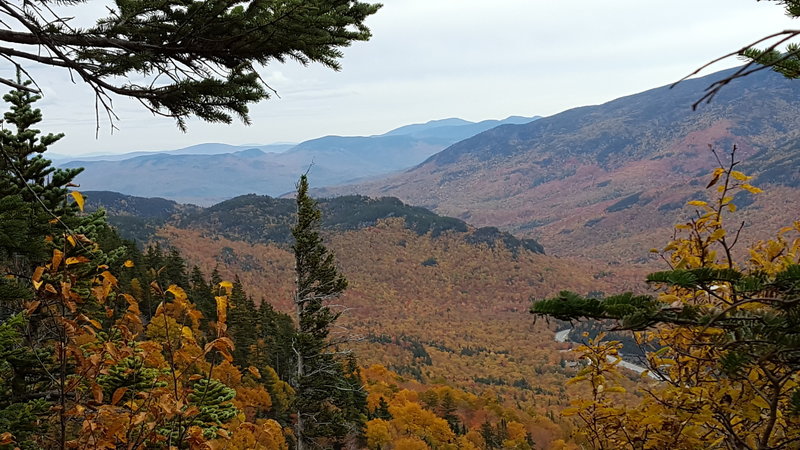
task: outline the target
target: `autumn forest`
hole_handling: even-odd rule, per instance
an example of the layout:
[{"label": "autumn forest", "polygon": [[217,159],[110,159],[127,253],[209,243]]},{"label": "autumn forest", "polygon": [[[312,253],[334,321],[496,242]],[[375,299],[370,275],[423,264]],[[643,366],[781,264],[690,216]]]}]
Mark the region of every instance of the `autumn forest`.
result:
[{"label": "autumn forest", "polygon": [[[745,65],[596,105],[555,114],[475,123],[456,118],[400,127],[383,135],[346,138],[330,136],[269,152],[265,146],[206,153],[193,150],[69,161],[50,158],[65,136],[44,126],[48,102],[27,63],[68,71],[93,91],[98,124],[102,113],[116,127],[113,98],[124,97],[185,131],[193,121],[251,123],[249,106],[277,94],[258,71],[288,59],[338,70],[343,48],[372,38],[365,21],[383,6],[351,0],[195,1],[111,1],[106,15],[90,28],[75,28],[45,1],[0,3],[0,39],[11,46],[0,50],[15,76],[0,79],[6,90],[0,151],[0,449],[371,449],[375,450],[800,449],[800,139],[800,49],[790,42],[800,31],[788,30],[736,52]],[[280,184],[290,175],[295,190],[280,196],[246,192],[245,179],[255,173]],[[123,185],[133,179],[162,196],[141,197],[93,185],[105,177]],[[232,187],[223,193],[202,184],[209,168]],[[790,18],[800,17],[800,1],[777,1]],[[334,183],[315,185],[315,172]]]}]

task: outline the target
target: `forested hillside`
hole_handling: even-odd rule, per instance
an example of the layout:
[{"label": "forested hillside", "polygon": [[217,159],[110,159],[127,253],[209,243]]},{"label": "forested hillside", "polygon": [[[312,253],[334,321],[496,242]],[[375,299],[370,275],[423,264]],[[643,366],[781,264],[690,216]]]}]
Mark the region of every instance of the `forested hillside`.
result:
[{"label": "forested hillside", "polygon": [[[146,243],[155,237],[158,228],[167,225],[203,231],[212,236],[217,235],[253,243],[265,243],[286,244],[292,240],[290,230],[294,223],[296,208],[292,200],[251,194],[234,198],[207,208],[181,204],[160,198],[144,198],[103,191],[85,192],[88,210],[104,209],[109,214],[109,222],[114,225],[124,237]],[[484,244],[490,247],[501,245],[515,254],[523,250],[544,253],[544,249],[535,239],[519,239],[509,233],[500,231],[495,226],[476,229],[459,219],[440,216],[424,208],[406,205],[397,199],[389,197],[371,198],[363,196],[345,196],[319,200],[319,206],[323,212],[322,229],[333,231],[357,230],[377,225],[382,219],[395,218],[403,219],[404,226],[421,236],[430,233],[434,238],[445,233],[459,234],[465,241],[475,245]]]}]

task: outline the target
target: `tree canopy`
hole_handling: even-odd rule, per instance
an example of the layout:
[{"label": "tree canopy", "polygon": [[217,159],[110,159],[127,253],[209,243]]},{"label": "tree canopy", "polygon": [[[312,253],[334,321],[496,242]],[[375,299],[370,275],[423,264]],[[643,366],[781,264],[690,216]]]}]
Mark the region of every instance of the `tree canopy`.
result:
[{"label": "tree canopy", "polygon": [[[34,63],[65,69],[73,78],[82,80],[94,90],[98,103],[114,118],[111,108],[112,95],[135,98],[153,113],[176,119],[179,127],[185,129],[185,118],[196,116],[206,121],[230,123],[234,115],[249,124],[248,105],[269,98],[273,91],[259,75],[259,70],[269,63],[294,60],[303,64],[318,63],[338,71],[343,48],[355,41],[367,41],[371,32],[363,22],[382,5],[349,0],[219,0],[197,1],[160,0],[116,0],[106,7],[107,14],[89,28],[78,28],[69,16],[73,7],[90,3],[85,0],[59,1],[61,8],[45,0],[20,0],[16,1],[0,1],[0,14],[3,26],[0,30],[1,56],[18,68]],[[0,77],[0,82],[22,90],[37,90]]]}]

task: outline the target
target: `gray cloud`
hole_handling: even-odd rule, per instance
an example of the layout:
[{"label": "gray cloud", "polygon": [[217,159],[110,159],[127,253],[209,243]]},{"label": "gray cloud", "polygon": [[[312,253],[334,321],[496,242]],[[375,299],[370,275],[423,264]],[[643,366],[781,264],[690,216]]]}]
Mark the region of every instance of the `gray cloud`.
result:
[{"label": "gray cloud", "polygon": [[[567,2],[548,0],[385,0],[386,6],[369,21],[374,38],[346,49],[341,73],[292,63],[264,68],[264,77],[281,95],[252,108],[253,125],[210,125],[191,120],[187,134],[179,132],[171,120],[150,115],[136,103],[123,99],[114,100],[120,129],[111,136],[107,122],[101,115],[100,136],[96,140],[94,104],[91,92],[79,83],[71,83],[66,72],[38,69],[35,73],[46,94],[41,106],[47,119],[42,130],[67,132],[67,138],[52,149],[58,153],[116,152],[176,148],[203,142],[245,143],[302,140],[329,134],[377,134],[403,124],[453,116],[474,120],[520,115],[548,115],[576,106],[599,103],[677,80],[700,65],[768,33],[794,25],[774,3],[749,0],[648,0],[575,0]],[[721,69],[738,63],[732,59],[714,68]]]}]

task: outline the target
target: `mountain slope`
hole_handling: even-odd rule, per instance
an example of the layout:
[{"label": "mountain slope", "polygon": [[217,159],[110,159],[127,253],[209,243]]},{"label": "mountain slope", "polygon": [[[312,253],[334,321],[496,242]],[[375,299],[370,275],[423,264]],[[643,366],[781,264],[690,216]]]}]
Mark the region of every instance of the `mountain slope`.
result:
[{"label": "mountain slope", "polygon": [[[764,229],[796,219],[797,197],[800,126],[800,84],[766,70],[729,84],[711,103],[692,111],[690,106],[713,80],[723,77],[724,72],[683,82],[674,88],[662,87],[595,106],[577,108],[523,125],[503,125],[455,144],[405,173],[362,185],[321,190],[323,195],[357,192],[368,195],[390,195],[478,225],[493,225],[538,238],[555,254],[609,257],[627,261],[644,259],[649,248],[664,243],[677,216],[691,211],[681,209],[687,200],[704,197],[708,172],[718,164],[708,145],[723,153],[736,145],[743,170],[752,172],[770,193],[791,199],[791,208],[775,208],[776,197],[762,196],[743,216],[748,223]],[[739,198],[748,204],[753,199]]]}]

